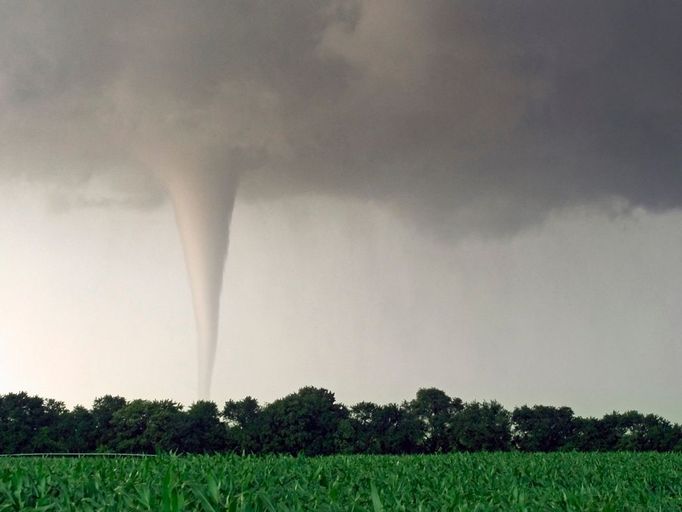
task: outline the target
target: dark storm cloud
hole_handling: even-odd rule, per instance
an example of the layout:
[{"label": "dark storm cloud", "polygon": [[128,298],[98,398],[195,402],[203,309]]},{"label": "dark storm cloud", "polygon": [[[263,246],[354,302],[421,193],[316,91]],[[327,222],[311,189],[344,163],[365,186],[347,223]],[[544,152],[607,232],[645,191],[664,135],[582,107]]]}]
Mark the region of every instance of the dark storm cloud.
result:
[{"label": "dark storm cloud", "polygon": [[77,185],[98,172],[136,173],[188,155],[244,171],[243,192],[250,197],[314,192],[355,195],[381,200],[400,213],[433,225],[470,225],[505,231],[540,217],[554,207],[618,198],[652,209],[674,208],[682,205],[682,59],[681,2],[436,1],[432,2],[374,1],[281,2],[257,1],[148,2],[3,2],[0,6],[0,173],[51,177]]}]

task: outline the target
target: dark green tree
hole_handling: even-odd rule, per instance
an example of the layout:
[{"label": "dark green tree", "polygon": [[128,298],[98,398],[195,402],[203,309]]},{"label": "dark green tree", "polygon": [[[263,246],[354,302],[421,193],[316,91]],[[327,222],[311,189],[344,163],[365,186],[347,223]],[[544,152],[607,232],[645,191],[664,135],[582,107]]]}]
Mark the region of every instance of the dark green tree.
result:
[{"label": "dark green tree", "polygon": [[262,410],[257,400],[248,396],[239,401],[230,400],[225,403],[222,414],[227,430],[226,446],[228,450],[234,451],[240,453],[260,453],[262,450],[260,442],[261,432]]},{"label": "dark green tree", "polygon": [[51,399],[40,399],[42,402],[42,414],[38,422],[37,428],[33,435],[31,451],[36,453],[63,452],[68,451],[67,440],[69,433],[65,426],[69,413],[63,402],[61,402]]},{"label": "dark green tree", "polygon": [[121,453],[145,453],[149,454],[176,451],[182,446],[181,441],[182,430],[184,419],[180,405],[170,400],[157,401],[133,400],[114,414],[111,423],[114,433],[114,438],[111,444],[114,451]]},{"label": "dark green tree", "polygon": [[182,428],[181,439],[181,451],[189,453],[216,453],[226,450],[227,434],[226,427],[220,420],[218,409],[215,403],[208,401],[198,401],[190,406],[188,410],[184,415],[184,424]]},{"label": "dark green tree", "polygon": [[507,450],[514,446],[523,451],[577,450],[582,451],[682,451],[682,427],[653,414],[644,415],[636,411],[606,414],[602,419],[575,417],[571,408],[539,406],[516,408],[512,415],[496,402],[474,402],[465,404],[434,388],[420,389],[413,401],[386,405],[362,402],[348,409],[335,401],[334,394],[324,389],[307,387],[262,408],[251,396],[239,401],[227,401],[221,413],[213,402],[198,401],[185,412],[176,402],[136,400],[129,403],[122,397],[105,396],[94,401],[92,411],[78,405],[70,411],[59,401],[16,393],[0,396],[0,453],[63,452],[87,452],[95,449],[141,453],[169,452],[210,453],[232,450],[241,453],[281,453],[317,455],[343,453],[405,454],[452,451]]},{"label": "dark green tree", "polygon": [[636,411],[629,411],[624,413],[614,412],[603,417],[600,421],[602,425],[603,437],[607,449],[622,451],[673,451],[681,440],[679,427],[656,415],[652,414],[644,415]]},{"label": "dark green tree", "polygon": [[88,453],[96,450],[98,438],[94,418],[91,411],[82,406],[77,406],[72,410],[66,412],[62,417],[60,424],[60,430],[63,440],[65,451],[75,453]]},{"label": "dark green tree", "polygon": [[536,405],[532,407],[524,406],[513,410],[512,417],[513,441],[518,450],[533,452],[548,452],[570,447],[569,442],[573,439],[576,427],[572,409],[565,407],[557,407]]},{"label": "dark green tree", "polygon": [[361,402],[350,408],[348,421],[352,448],[350,451],[355,453],[378,454],[405,454],[418,452],[423,435],[424,426],[416,415],[412,412],[409,404],[405,403],[401,406],[394,404],[389,404],[381,406],[370,402]]},{"label": "dark green tree", "polygon": [[450,431],[455,414],[463,409],[462,399],[456,398],[450,398],[444,391],[434,388],[422,388],[416,393],[416,398],[409,403],[410,412],[418,419],[422,426],[422,438],[420,442],[420,451],[426,453],[447,452],[451,450],[451,440]]},{"label": "dark green tree", "polygon": [[378,425],[380,407],[374,403],[368,402],[361,402],[349,408],[348,427],[350,431],[349,440],[349,447],[348,452],[353,453],[376,454],[382,453],[382,436]]},{"label": "dark green tree", "polygon": [[574,417],[574,428],[573,433],[564,446],[566,450],[572,450],[585,452],[594,451],[610,451],[608,439],[609,435],[603,421],[599,419],[591,417],[586,418]]},{"label": "dark green tree", "polygon": [[119,396],[106,395],[95,400],[91,412],[95,428],[96,448],[99,451],[105,451],[112,449],[111,444],[113,441],[115,434],[112,422],[115,413],[124,408],[127,404],[126,399]]},{"label": "dark green tree", "polygon": [[287,453],[292,454],[303,453],[307,455],[322,455],[336,453],[337,435],[341,420],[347,416],[347,409],[335,402],[334,394],[328,390],[305,386],[296,393],[289,395],[266,406],[262,412],[260,439],[263,451],[271,453]]},{"label": "dark green tree", "polygon": [[505,451],[510,449],[511,436],[510,429],[510,414],[502,405],[495,401],[485,402],[474,402],[464,404],[464,408],[454,416],[450,432],[452,449],[459,451]]},{"label": "dark green tree", "polygon": [[59,423],[66,410],[63,403],[34,396],[30,396],[26,392],[12,393],[0,397],[0,453],[29,453],[63,451],[64,447],[61,433],[59,431]]},{"label": "dark green tree", "polygon": [[410,454],[419,452],[420,443],[423,437],[423,426],[415,415],[411,411],[408,403],[404,403],[400,406],[395,404],[391,404],[380,406],[375,417],[375,424],[377,428],[377,432],[380,442],[380,453],[389,454]]}]

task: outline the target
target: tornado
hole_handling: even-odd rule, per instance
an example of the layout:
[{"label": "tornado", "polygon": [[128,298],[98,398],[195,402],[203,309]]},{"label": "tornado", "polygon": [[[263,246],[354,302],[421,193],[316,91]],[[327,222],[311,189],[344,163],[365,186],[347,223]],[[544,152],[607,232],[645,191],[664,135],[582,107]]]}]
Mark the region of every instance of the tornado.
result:
[{"label": "tornado", "polygon": [[198,399],[209,399],[218,336],[220,303],[224,269],[229,243],[229,232],[238,179],[229,169],[215,168],[202,168],[189,171],[164,171],[161,175],[172,202],[183,249],[192,295],[198,341]]}]

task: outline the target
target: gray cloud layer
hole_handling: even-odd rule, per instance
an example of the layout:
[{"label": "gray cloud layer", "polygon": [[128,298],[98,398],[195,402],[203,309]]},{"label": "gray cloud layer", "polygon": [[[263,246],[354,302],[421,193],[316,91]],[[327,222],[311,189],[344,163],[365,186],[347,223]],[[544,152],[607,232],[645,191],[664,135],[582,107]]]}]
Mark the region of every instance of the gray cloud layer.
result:
[{"label": "gray cloud layer", "polygon": [[[149,180],[129,178],[172,160],[185,159],[244,172],[243,193],[253,198],[313,192],[353,195],[381,200],[401,214],[440,228],[464,224],[507,231],[539,218],[554,207],[618,198],[655,210],[682,206],[682,30],[682,1],[432,1],[177,1],[159,2],[55,0],[47,2],[7,1],[0,4],[0,173],[53,179],[77,188],[97,174],[120,176],[123,190],[131,182],[157,195]],[[148,204],[135,192],[133,204]]]}]

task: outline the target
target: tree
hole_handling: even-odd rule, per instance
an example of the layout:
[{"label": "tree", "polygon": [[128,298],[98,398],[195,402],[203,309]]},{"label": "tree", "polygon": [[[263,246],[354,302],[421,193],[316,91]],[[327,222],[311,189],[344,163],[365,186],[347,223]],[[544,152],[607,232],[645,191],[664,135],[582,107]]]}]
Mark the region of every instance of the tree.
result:
[{"label": "tree", "polygon": [[382,453],[381,436],[377,425],[379,420],[379,406],[370,402],[362,402],[355,405],[350,408],[348,422],[350,429],[350,442],[349,451],[353,453],[376,454]]},{"label": "tree", "polygon": [[184,414],[184,424],[182,428],[181,443],[181,451],[191,453],[213,453],[225,451],[227,439],[225,426],[221,423],[219,415],[218,409],[215,403],[208,401],[198,401],[190,406],[189,410]]},{"label": "tree", "polygon": [[423,426],[418,418],[412,412],[408,403],[399,406],[395,404],[389,404],[381,406],[370,402],[361,402],[352,407],[349,412],[350,439],[349,444],[353,453],[378,454],[397,454],[418,453],[423,435]]},{"label": "tree", "polygon": [[451,450],[451,439],[449,434],[454,416],[458,412],[463,408],[462,400],[458,398],[451,399],[445,392],[435,388],[423,388],[418,390],[415,399],[409,403],[409,408],[412,414],[418,419],[422,426],[422,438],[420,442],[420,451],[425,453],[446,452]]},{"label": "tree", "polygon": [[42,412],[36,420],[36,424],[31,443],[31,451],[36,453],[63,452],[68,450],[67,443],[68,432],[65,428],[65,424],[68,418],[68,411],[63,403],[52,399],[41,399],[42,405]]},{"label": "tree", "polygon": [[478,402],[474,401],[465,405],[454,417],[450,431],[451,445],[454,450],[463,451],[504,451],[509,450],[511,437],[510,428],[510,413],[496,401],[486,402]]},{"label": "tree", "polygon": [[122,453],[146,453],[150,454],[178,450],[181,445],[183,418],[180,405],[170,400],[156,401],[134,400],[115,413],[111,421],[114,434],[114,438],[111,444],[114,451]]},{"label": "tree", "polygon": [[375,417],[376,430],[380,445],[380,453],[389,454],[405,454],[418,453],[420,442],[423,436],[423,428],[417,417],[413,415],[407,403],[403,403],[402,406],[391,404],[380,406]]},{"label": "tree", "polygon": [[119,396],[106,395],[95,400],[92,409],[92,416],[95,428],[96,448],[99,451],[106,451],[110,449],[115,434],[112,424],[113,416],[127,405],[126,399]]},{"label": "tree", "polygon": [[260,437],[264,452],[315,455],[335,454],[337,434],[341,420],[347,416],[347,410],[335,402],[334,394],[328,390],[311,387],[304,387],[294,394],[289,395],[268,405],[263,409]]},{"label": "tree", "polygon": [[82,406],[76,406],[72,411],[68,411],[64,414],[60,423],[60,430],[64,443],[65,451],[74,453],[77,452],[83,453],[95,451],[97,446],[98,437],[94,418],[92,412]]},{"label": "tree", "polygon": [[243,453],[257,453],[262,452],[260,442],[261,418],[262,410],[257,400],[248,396],[239,401],[235,401],[231,400],[226,402],[222,412],[222,416],[225,421],[227,432],[226,445],[227,449]]},{"label": "tree", "polygon": [[420,389],[413,400],[399,404],[378,405],[370,402],[361,402],[348,409],[335,401],[334,394],[324,389],[307,387],[263,407],[253,398],[226,402],[221,413],[213,402],[197,401],[185,412],[176,402],[136,400],[128,403],[124,398],[109,395],[96,399],[91,410],[78,406],[69,411],[62,402],[21,393],[0,396],[0,453],[115,451],[141,453],[169,452],[204,453],[231,451],[242,453],[281,453],[315,455],[338,453],[403,454],[453,451],[508,450],[514,446],[523,451],[577,450],[582,451],[682,451],[682,427],[656,415],[632,411],[608,414],[600,419],[576,417],[569,407],[527,406],[516,408],[511,414],[495,401],[464,403],[435,388]]},{"label": "tree", "polygon": [[515,409],[512,414],[513,430],[513,442],[520,451],[544,452],[555,451],[568,446],[569,441],[573,438],[576,427],[572,409],[566,407],[538,406],[531,407],[525,406]]},{"label": "tree", "polygon": [[64,450],[57,427],[61,417],[66,411],[63,403],[52,400],[45,400],[36,396],[29,396],[26,392],[8,394],[0,398],[0,453],[28,453],[56,451]]},{"label": "tree", "polygon": [[575,417],[573,422],[574,426],[573,433],[564,446],[568,450],[573,450],[585,452],[592,451],[606,451],[610,450],[607,438],[609,437],[605,428],[604,422],[599,419],[591,417],[587,418]]},{"label": "tree", "polygon": [[614,412],[603,417],[601,421],[606,435],[604,436],[608,441],[608,449],[623,451],[667,451],[674,450],[682,438],[680,434],[680,427],[672,424],[666,420],[654,414],[644,415],[636,411],[629,411],[624,413]]}]

